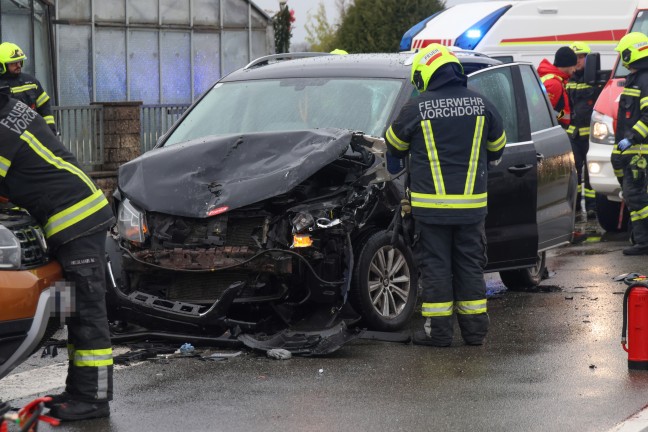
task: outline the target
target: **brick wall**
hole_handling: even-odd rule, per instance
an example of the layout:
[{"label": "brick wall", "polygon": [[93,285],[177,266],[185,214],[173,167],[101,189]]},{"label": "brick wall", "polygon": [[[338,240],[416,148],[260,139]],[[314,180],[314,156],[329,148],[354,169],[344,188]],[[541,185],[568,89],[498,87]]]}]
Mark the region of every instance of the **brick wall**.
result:
[{"label": "brick wall", "polygon": [[140,136],[141,126],[141,108],[142,102],[136,101],[132,102],[101,102],[95,103],[103,106],[104,154],[104,162],[101,169],[88,173],[111,201],[112,195],[117,186],[117,170],[120,165],[137,157],[141,154]]}]

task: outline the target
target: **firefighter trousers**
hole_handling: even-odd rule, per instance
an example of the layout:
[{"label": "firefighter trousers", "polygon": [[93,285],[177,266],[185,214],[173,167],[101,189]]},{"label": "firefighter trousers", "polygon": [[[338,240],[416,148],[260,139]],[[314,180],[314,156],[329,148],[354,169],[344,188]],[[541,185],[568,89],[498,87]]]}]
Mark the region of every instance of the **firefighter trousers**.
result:
[{"label": "firefighter trousers", "polygon": [[628,167],[624,168],[623,187],[623,196],[628,208],[632,225],[632,236],[634,243],[641,246],[648,247],[648,173],[641,173],[636,180],[633,177],[632,170]]},{"label": "firefighter trousers", "polygon": [[415,246],[416,259],[421,273],[423,306],[422,313],[426,319],[425,330],[431,342],[439,346],[448,345],[453,341],[453,313],[457,312],[457,318],[462,337],[467,344],[475,345],[482,344],[488,330],[489,321],[486,305],[485,286],[483,271],[487,261],[486,254],[486,241],[484,221],[475,224],[457,225],[442,225],[430,224],[416,220],[416,228],[418,240]]},{"label": "firefighter trousers", "polygon": [[69,360],[66,390],[75,399],[87,402],[104,402],[112,400],[113,386],[113,361],[105,298],[106,288],[105,270],[106,264],[105,251],[106,231],[95,233],[77,238],[60,246],[55,253],[56,258],[62,266],[64,278],[70,283],[75,300],[75,309],[66,322],[68,330],[68,352]]},{"label": "firefighter trousers", "polygon": [[585,211],[596,210],[595,192],[590,183],[589,174],[587,166],[587,154],[589,150],[589,136],[583,137],[579,136],[575,138],[570,137],[570,140],[575,162],[575,166],[577,173],[578,184],[577,203],[577,211],[581,211],[581,197],[585,196]]}]

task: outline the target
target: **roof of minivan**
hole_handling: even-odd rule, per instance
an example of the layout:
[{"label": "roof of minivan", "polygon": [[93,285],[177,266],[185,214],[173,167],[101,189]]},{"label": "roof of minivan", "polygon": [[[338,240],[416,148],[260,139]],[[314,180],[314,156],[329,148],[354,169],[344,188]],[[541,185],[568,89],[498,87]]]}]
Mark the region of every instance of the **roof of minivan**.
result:
[{"label": "roof of minivan", "polygon": [[[334,77],[409,78],[410,64],[406,62],[412,58],[412,53],[386,53],[364,54],[332,55],[323,53],[319,56],[299,57],[300,53],[294,53],[295,58],[274,62],[262,63],[254,67],[254,62],[250,66],[238,70],[223,78],[221,82],[261,79],[271,79],[291,77]],[[499,65],[499,61],[478,53],[467,51],[455,51],[456,55],[466,68],[466,73],[488,66]]]}]

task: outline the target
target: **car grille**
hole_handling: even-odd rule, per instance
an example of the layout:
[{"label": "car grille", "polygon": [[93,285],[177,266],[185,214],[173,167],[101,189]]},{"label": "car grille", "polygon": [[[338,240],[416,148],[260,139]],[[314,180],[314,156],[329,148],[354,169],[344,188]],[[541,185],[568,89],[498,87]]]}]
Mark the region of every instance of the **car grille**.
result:
[{"label": "car grille", "polygon": [[245,281],[249,278],[245,274],[219,272],[218,273],[200,274],[201,273],[175,274],[171,283],[169,284],[167,292],[167,299],[172,301],[199,302],[213,302],[219,299],[227,288],[233,283],[239,281]]},{"label": "car grille", "polygon": [[11,230],[20,242],[22,258],[21,264],[25,268],[31,268],[46,264],[49,260],[46,252],[41,244],[41,239],[44,244],[44,237],[41,228],[38,226],[29,226],[18,229],[15,228]]},{"label": "car grille", "polygon": [[[252,217],[250,218],[230,218],[227,227],[227,234],[225,244],[227,246],[244,246],[257,247],[257,243],[254,236],[255,232],[259,230],[259,227],[262,227],[266,219],[262,217]],[[264,241],[260,238],[257,238],[258,241]]]}]

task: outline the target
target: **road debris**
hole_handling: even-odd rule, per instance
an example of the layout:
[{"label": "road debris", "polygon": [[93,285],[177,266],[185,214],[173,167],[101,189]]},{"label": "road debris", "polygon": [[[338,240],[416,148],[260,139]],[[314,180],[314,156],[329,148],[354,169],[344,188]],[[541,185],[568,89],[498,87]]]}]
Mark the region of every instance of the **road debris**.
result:
[{"label": "road debris", "polygon": [[291,358],[292,356],[291,352],[285,349],[281,349],[277,348],[275,349],[271,349],[267,351],[266,355],[270,358],[278,360],[286,360]]}]

